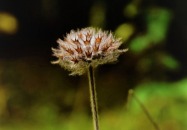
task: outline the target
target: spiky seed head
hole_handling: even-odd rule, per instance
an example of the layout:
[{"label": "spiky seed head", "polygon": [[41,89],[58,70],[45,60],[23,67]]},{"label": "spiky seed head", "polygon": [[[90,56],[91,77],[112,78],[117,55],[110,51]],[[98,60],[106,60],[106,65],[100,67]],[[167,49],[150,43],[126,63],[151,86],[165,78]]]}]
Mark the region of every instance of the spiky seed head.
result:
[{"label": "spiky seed head", "polygon": [[77,31],[71,30],[69,34],[67,34],[65,38],[63,40],[59,38],[57,41],[58,45],[57,49],[52,48],[53,54],[55,56],[59,59],[58,60],[51,63],[62,65],[61,66],[70,71],[71,71],[71,75],[81,75],[85,73],[90,65],[94,67],[94,68],[101,64],[110,63],[116,61],[120,54],[121,54],[127,51],[129,49],[118,49],[119,47],[122,43],[120,39],[115,38],[113,34],[111,32],[103,31],[100,29],[96,29],[91,27],[87,27]]}]

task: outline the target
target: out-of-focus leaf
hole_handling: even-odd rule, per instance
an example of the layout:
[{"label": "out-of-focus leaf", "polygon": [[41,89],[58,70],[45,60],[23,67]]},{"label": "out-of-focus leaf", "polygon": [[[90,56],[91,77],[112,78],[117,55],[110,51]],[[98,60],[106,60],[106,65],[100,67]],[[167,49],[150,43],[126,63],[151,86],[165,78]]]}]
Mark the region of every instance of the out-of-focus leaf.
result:
[{"label": "out-of-focus leaf", "polygon": [[143,35],[138,36],[131,41],[130,47],[131,51],[135,53],[139,53],[143,51],[150,46],[154,46],[152,45],[157,44],[164,40],[166,36],[168,27],[171,17],[171,15],[169,11],[164,9],[151,9],[148,13],[146,17],[147,25],[147,32]]},{"label": "out-of-focus leaf", "polygon": [[105,24],[105,14],[106,16],[105,12],[106,14],[105,7],[104,3],[98,2],[96,2],[92,7],[90,13],[90,25],[92,26],[99,27],[103,27]]},{"label": "out-of-focus leaf", "polygon": [[139,53],[143,51],[145,49],[150,45],[150,39],[146,36],[140,36],[136,37],[136,38],[132,40],[131,44],[129,46],[130,50],[135,53]]},{"label": "out-of-focus leaf", "polygon": [[124,11],[124,15],[131,18],[137,15],[138,11],[138,9],[136,5],[137,4],[131,3],[129,4],[125,7],[123,13]]},{"label": "out-of-focus leaf", "polygon": [[147,32],[148,36],[151,40],[152,41],[155,43],[157,43],[165,39],[169,23],[171,18],[171,14],[168,10],[164,9],[154,9],[154,8],[150,10],[146,18],[147,18]]},{"label": "out-of-focus leaf", "polygon": [[134,30],[134,26],[133,25],[128,23],[123,23],[125,24],[122,24],[117,28],[115,32],[116,36],[122,38],[123,41],[127,41],[129,37],[133,34]]},{"label": "out-of-focus leaf", "polygon": [[17,32],[18,26],[18,22],[16,18],[12,15],[8,13],[2,12],[0,12],[0,33],[13,34]]},{"label": "out-of-focus leaf", "polygon": [[169,55],[165,54],[166,55],[162,55],[160,58],[160,62],[169,69],[175,69],[179,67],[179,63],[175,60],[177,59],[175,59]]}]

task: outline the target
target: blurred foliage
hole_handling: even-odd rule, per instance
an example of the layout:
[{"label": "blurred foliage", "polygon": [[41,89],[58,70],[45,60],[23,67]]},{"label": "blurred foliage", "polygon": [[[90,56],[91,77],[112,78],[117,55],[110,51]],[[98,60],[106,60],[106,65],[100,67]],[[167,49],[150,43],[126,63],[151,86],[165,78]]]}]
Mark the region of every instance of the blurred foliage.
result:
[{"label": "blurred foliage", "polygon": [[[116,37],[121,37],[123,42],[122,48],[129,48],[128,52],[120,57],[118,63],[114,65],[103,65],[96,70],[96,77],[101,125],[101,130],[125,130],[137,130],[141,129],[146,130],[155,130],[136,101],[132,98],[127,99],[129,89],[134,89],[137,96],[140,99],[162,130],[180,130],[187,129],[186,119],[187,121],[186,105],[187,99],[186,95],[187,91],[187,81],[185,77],[176,81],[172,81],[173,77],[178,74],[181,68],[181,64],[167,50],[165,43],[168,37],[168,30],[174,14],[170,9],[159,6],[144,5],[143,1],[139,0],[134,0],[123,5],[117,1],[110,2],[97,0],[91,3],[87,2],[92,6],[88,7],[79,1],[73,5],[68,1],[62,4],[57,0],[41,0],[41,6],[31,6],[26,12],[31,8],[32,15],[28,19],[28,14],[22,19],[10,13],[0,12],[0,34],[10,35],[11,34],[21,34],[25,37],[9,38],[13,39],[13,43],[20,42],[24,43],[17,47],[13,46],[11,48],[26,53],[25,46],[38,48],[32,50],[32,54],[17,58],[4,59],[0,57],[0,130],[75,130],[79,129],[84,130],[93,130],[92,126],[88,88],[86,76],[78,77],[69,77],[68,72],[62,69],[58,66],[51,65],[49,59],[49,54],[45,57],[41,57],[41,53],[45,53],[44,46],[50,50],[51,42],[48,47],[46,44],[48,35],[52,36],[52,43],[59,35],[55,29],[60,30],[60,33],[67,31],[60,29],[67,25],[67,29],[74,27],[72,23],[76,24],[76,27],[82,27],[81,20],[88,19],[84,26],[90,26],[101,27],[105,29],[110,29],[115,32]],[[85,6],[89,9],[86,13],[90,15],[86,18],[77,13],[84,12]],[[23,21],[29,21],[24,28]],[[12,51],[7,51],[8,54],[13,55]],[[51,28],[44,29],[48,24]],[[28,31],[25,35],[24,29]],[[4,43],[10,39],[0,42]],[[115,26],[110,26],[112,22]],[[21,39],[21,41],[16,41],[16,39]],[[64,21],[69,24],[63,24]],[[76,5],[81,3],[81,6]],[[24,46],[23,48],[18,48]]]},{"label": "blurred foliage", "polygon": [[[172,83],[164,82],[157,82],[143,83],[137,86],[135,92],[140,101],[143,103],[152,116],[153,120],[155,120],[158,124],[161,129],[166,130],[168,129],[173,130],[187,129],[187,122],[186,124],[187,117],[186,109],[187,99],[187,95],[186,97],[187,90],[185,86],[187,86],[187,79],[185,79],[180,81]],[[57,129],[60,130],[75,130],[79,129],[86,130],[92,130],[92,122],[90,116],[84,113],[80,112],[73,112],[68,116],[61,113],[60,116],[56,107],[48,102],[44,104],[38,104],[38,106],[33,106],[30,110],[29,116],[30,120],[14,120],[10,123],[9,121],[8,125],[5,124],[0,127],[3,130],[10,130],[14,128],[16,130],[22,129],[33,130],[33,129],[38,130],[40,129],[45,130]],[[100,122],[102,130],[110,130],[117,129],[122,130],[127,129],[138,130],[136,129],[154,130],[154,128],[145,115],[139,105],[133,98],[129,98],[127,105],[124,101],[124,106],[119,108],[119,107],[114,109],[103,112],[100,116]]]},{"label": "blurred foliage", "polygon": [[147,13],[145,17],[146,17],[147,26],[146,29],[146,33],[142,35],[138,36],[132,40],[132,43],[130,44],[130,48],[133,52],[138,53],[155,44],[161,43],[161,42],[165,40],[166,35],[168,28],[169,23],[171,18],[171,14],[168,10],[156,8],[151,8]]}]

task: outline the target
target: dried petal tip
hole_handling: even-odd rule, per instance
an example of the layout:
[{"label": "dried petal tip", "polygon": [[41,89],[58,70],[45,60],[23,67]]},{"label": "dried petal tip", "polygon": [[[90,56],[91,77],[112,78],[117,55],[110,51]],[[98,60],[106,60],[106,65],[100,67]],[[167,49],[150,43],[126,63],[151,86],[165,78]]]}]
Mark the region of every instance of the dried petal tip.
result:
[{"label": "dried petal tip", "polygon": [[119,47],[122,43],[120,40],[115,38],[111,32],[102,31],[101,29],[96,29],[89,27],[88,28],[84,28],[80,30],[74,31],[73,29],[69,34],[68,33],[64,39],[65,40],[59,39],[57,40],[58,46],[57,50],[52,48],[53,54],[54,56],[58,58],[58,60],[54,62],[51,63],[55,64],[59,64],[66,69],[72,72],[71,75],[77,75],[75,74],[81,75],[86,72],[87,69],[89,65],[94,66],[92,67],[97,67],[98,65],[112,62],[116,61],[120,54],[124,53],[125,52],[129,50],[127,49],[121,49],[123,50],[118,49]]}]

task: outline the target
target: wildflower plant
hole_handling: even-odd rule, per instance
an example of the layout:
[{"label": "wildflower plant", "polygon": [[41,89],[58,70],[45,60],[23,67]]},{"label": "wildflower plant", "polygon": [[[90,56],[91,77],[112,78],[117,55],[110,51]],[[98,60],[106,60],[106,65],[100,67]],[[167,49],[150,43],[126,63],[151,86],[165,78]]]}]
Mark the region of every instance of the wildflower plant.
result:
[{"label": "wildflower plant", "polygon": [[88,74],[90,93],[90,97],[92,114],[94,126],[94,130],[99,130],[98,110],[97,105],[97,97],[95,85],[94,70],[97,66],[103,64],[108,63],[115,62],[119,56],[121,54],[127,51],[129,49],[119,49],[119,48],[122,43],[122,41],[114,36],[111,32],[105,31],[100,30],[102,29],[97,29],[90,27],[86,28],[84,28],[80,30],[75,31],[73,30],[68,34],[64,38],[63,40],[59,38],[57,41],[58,45],[57,49],[52,48],[53,54],[54,56],[58,58],[59,59],[51,63],[56,64],[58,64],[67,70],[71,71],[71,75],[81,75],[87,72]]}]

